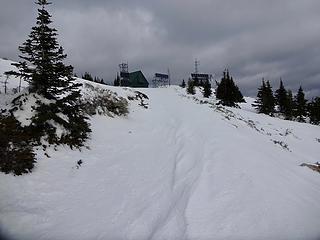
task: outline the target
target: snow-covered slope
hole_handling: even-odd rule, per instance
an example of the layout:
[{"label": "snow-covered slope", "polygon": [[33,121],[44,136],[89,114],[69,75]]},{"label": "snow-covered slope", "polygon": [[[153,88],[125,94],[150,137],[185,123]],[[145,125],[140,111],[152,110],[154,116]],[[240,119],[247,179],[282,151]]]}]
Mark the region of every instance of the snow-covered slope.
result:
[{"label": "snow-covered slope", "polygon": [[[84,149],[80,152],[61,147],[55,152],[52,148],[46,151],[52,158],[48,158],[38,151],[38,162],[33,173],[19,177],[0,173],[0,233],[20,239],[176,239],[320,239],[320,174],[300,165],[302,163],[313,163],[320,160],[320,127],[306,124],[287,121],[256,114],[248,104],[243,104],[242,109],[215,107],[213,98],[204,103],[199,93],[194,97],[185,94],[185,90],[178,87],[155,89],[139,89],[148,96],[149,109],[142,107],[136,102],[130,102],[130,114],[126,117],[95,116],[91,120],[93,133],[88,145],[91,149]],[[126,97],[135,90],[101,86]],[[81,159],[84,163],[79,167],[76,162]]]}]

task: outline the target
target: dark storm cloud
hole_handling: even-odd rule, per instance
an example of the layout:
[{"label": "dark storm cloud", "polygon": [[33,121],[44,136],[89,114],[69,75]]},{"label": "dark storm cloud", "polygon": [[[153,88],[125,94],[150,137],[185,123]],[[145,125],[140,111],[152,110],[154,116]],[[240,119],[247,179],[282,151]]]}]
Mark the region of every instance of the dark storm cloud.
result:
[{"label": "dark storm cloud", "polygon": [[[268,0],[233,0],[223,1],[203,0],[199,1],[189,0],[164,0],[160,1],[144,0],[90,0],[79,0],[75,1],[55,0],[50,10],[53,15],[54,25],[60,33],[59,39],[68,56],[68,61],[74,65],[76,72],[81,73],[88,71],[111,82],[118,69],[117,65],[123,61],[128,61],[131,70],[142,69],[150,79],[155,72],[165,72],[169,68],[175,82],[179,83],[183,77],[187,79],[190,72],[194,70],[193,62],[195,58],[200,59],[200,71],[214,73],[218,79],[224,68],[228,67],[245,94],[254,96],[262,78],[269,79],[277,89],[280,76],[287,87],[295,92],[301,83],[309,97],[320,94],[320,14],[320,1],[316,0]],[[36,12],[32,0],[1,0],[0,21],[1,36],[0,43],[0,56],[17,60],[17,45],[23,42],[35,21]]]}]

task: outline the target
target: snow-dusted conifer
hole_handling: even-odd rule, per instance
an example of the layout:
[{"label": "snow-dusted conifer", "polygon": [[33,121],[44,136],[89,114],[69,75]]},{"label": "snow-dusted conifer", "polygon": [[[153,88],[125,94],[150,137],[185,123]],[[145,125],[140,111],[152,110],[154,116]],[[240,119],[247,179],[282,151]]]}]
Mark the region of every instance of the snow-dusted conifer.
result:
[{"label": "snow-dusted conifer", "polygon": [[285,110],[284,115],[285,113],[285,118],[288,120],[292,120],[294,106],[294,102],[292,92],[291,90],[288,90],[286,95]]},{"label": "snow-dusted conifer", "polygon": [[270,83],[269,80],[266,83],[266,87],[265,91],[266,97],[266,107],[268,114],[273,115],[275,106],[275,99],[274,97],[272,88]]},{"label": "snow-dusted conifer", "polygon": [[120,78],[118,74],[117,75],[117,76],[114,81],[114,86],[120,86]]},{"label": "snow-dusted conifer", "polygon": [[303,90],[301,86],[300,86],[297,94],[295,98],[295,111],[294,109],[295,115],[298,119],[298,121],[304,122],[304,116],[306,116],[307,104],[306,106],[307,100],[305,99],[305,95]]},{"label": "snow-dusted conifer", "polygon": [[205,98],[209,98],[211,96],[212,92],[211,85],[209,81],[210,80],[206,80],[203,85],[203,95]]},{"label": "snow-dusted conifer", "polygon": [[83,76],[82,74],[82,79],[84,79],[90,81],[94,81],[94,80],[91,74],[87,72],[85,72]]},{"label": "snow-dusted conifer", "polygon": [[187,85],[187,93],[190,94],[194,95],[195,93],[195,88],[194,81],[191,79],[189,79]]},{"label": "snow-dusted conifer", "polygon": [[216,90],[216,96],[218,100],[219,98],[222,105],[234,107],[239,102],[245,102],[245,101],[242,94],[239,89],[234,82],[232,77],[230,75],[228,70],[223,71],[223,76]]},{"label": "snow-dusted conifer", "polygon": [[274,108],[275,102],[272,90],[272,88],[269,81],[265,82],[263,78],[262,80],[262,84],[258,90],[257,97],[253,105],[252,103],[252,106],[256,108],[258,112],[258,113],[262,113],[270,115],[272,115],[274,111]]},{"label": "snow-dusted conifer", "polygon": [[[82,146],[90,131],[86,118],[82,110],[80,102],[80,92],[79,88],[81,84],[75,83],[73,75],[73,67],[64,65],[63,61],[66,57],[62,47],[58,45],[57,36],[57,30],[49,26],[52,23],[51,16],[45,8],[51,3],[46,0],[39,0],[35,3],[40,6],[38,10],[38,14],[36,24],[32,29],[28,39],[19,48],[22,54],[20,58],[24,61],[14,64],[19,70],[6,73],[13,75],[23,77],[29,84],[29,91],[39,96],[35,110],[36,114],[33,116],[31,127],[42,136],[47,136],[47,140],[51,143],[57,144],[62,143],[72,146]],[[58,137],[56,133],[56,127],[51,124],[53,121],[55,125],[59,125],[66,130],[62,136]]]},{"label": "snow-dusted conifer", "polygon": [[308,105],[310,120],[311,123],[316,124],[320,124],[320,97],[317,97],[313,99]]},{"label": "snow-dusted conifer", "polygon": [[282,79],[280,79],[280,83],[279,90],[278,88],[275,92],[275,96],[276,102],[279,108],[279,112],[284,114],[286,112],[287,98],[287,93],[286,89],[285,89],[283,84]]}]

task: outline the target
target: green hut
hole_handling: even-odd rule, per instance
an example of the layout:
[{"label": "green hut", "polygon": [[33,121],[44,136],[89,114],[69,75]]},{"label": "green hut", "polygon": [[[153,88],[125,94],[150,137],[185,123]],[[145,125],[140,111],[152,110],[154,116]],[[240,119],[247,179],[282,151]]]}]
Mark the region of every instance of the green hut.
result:
[{"label": "green hut", "polygon": [[121,86],[124,86],[136,88],[148,88],[149,84],[147,80],[141,71],[137,71],[129,73],[129,78],[125,77],[124,76],[121,80]]}]

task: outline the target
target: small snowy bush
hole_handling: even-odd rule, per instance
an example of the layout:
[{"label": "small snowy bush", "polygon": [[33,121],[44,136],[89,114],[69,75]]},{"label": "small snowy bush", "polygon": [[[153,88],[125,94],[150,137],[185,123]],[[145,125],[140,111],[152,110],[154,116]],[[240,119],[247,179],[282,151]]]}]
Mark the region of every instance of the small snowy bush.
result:
[{"label": "small snowy bush", "polygon": [[89,84],[85,84],[84,86],[87,94],[83,94],[83,98],[82,103],[84,106],[84,110],[87,114],[91,116],[96,114],[103,115],[107,115],[113,117],[114,115],[119,116],[128,114],[128,103],[126,99],[118,96],[113,92],[109,90],[98,88],[96,88]]}]

